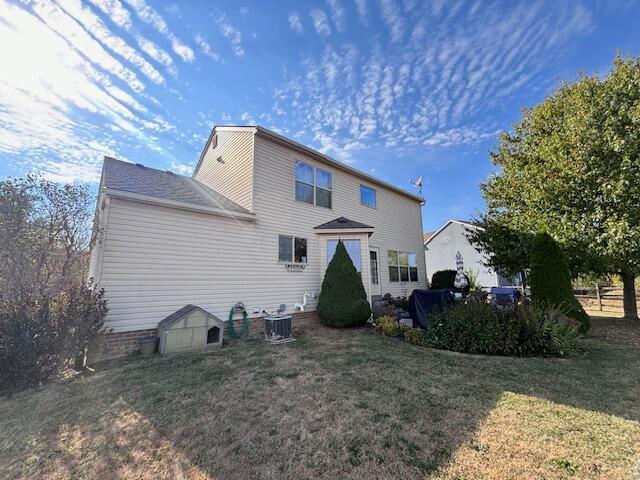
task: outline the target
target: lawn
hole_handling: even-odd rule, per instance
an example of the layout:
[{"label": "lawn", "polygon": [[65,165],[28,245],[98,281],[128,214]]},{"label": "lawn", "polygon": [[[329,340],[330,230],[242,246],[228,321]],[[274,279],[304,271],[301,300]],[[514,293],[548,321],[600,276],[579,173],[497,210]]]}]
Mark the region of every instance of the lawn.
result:
[{"label": "lawn", "polygon": [[640,478],[640,327],[618,319],[595,318],[593,329],[580,355],[566,359],[528,359],[475,356],[431,350],[377,335],[366,329],[339,331],[322,328],[300,332],[295,343],[271,346],[256,338],[238,340],[216,352],[149,359],[127,359],[98,366],[94,373],[0,400],[0,478],[191,478],[214,479],[259,478],[269,479],[332,478],[541,479],[577,478],[604,479]]}]

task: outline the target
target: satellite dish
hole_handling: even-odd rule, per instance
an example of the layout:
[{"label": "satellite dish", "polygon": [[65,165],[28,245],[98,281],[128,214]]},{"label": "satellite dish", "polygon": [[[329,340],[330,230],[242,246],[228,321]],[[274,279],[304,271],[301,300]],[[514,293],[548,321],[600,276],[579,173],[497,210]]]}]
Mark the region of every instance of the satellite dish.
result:
[{"label": "satellite dish", "polygon": [[418,195],[421,196],[422,196],[423,177],[421,176],[420,176],[414,181],[410,180],[410,183],[414,185],[418,188]]}]

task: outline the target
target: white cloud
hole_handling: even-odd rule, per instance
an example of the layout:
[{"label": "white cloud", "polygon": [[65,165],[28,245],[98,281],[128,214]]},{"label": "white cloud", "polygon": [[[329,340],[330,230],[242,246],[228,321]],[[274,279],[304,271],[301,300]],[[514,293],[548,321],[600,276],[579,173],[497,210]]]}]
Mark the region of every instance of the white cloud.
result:
[{"label": "white cloud", "polygon": [[144,90],[144,85],[138,80],[137,75],[112,56],[77,23],[73,18],[68,15],[58,6],[42,1],[35,1],[31,7],[45,24],[63,38],[67,40],[71,46],[88,58],[91,62],[112,73],[127,84],[133,90],[139,92]]},{"label": "white cloud", "polygon": [[[104,154],[114,154],[118,145],[132,141],[153,147],[157,143],[149,133],[174,129],[170,124],[143,102],[152,98],[142,92],[144,86],[136,81],[134,72],[127,70],[93,39],[88,37],[83,28],[58,7],[40,3],[33,4],[33,13],[13,4],[0,0],[0,45],[21,45],[20,49],[0,48],[0,137],[0,151],[6,161],[21,165],[23,170],[36,170],[57,181],[95,181],[99,175],[99,166]],[[131,92],[116,85],[122,80],[131,88]]]},{"label": "white cloud", "polygon": [[78,22],[100,42],[115,53],[141,70],[141,72],[155,83],[163,84],[165,81],[161,74],[138,53],[135,49],[130,46],[121,38],[111,33],[98,16],[94,14],[91,10],[83,6],[79,0],[58,0],[59,5],[70,15],[74,17]]},{"label": "white cloud", "polygon": [[195,57],[193,50],[187,45],[181,41],[170,31],[168,26],[162,16],[151,7],[146,4],[144,0],[125,0],[133,9],[142,21],[151,25],[166,38],[170,41],[173,51],[186,62],[192,62]]},{"label": "white cloud", "polygon": [[205,55],[214,60],[219,60],[219,55],[213,51],[210,45],[204,37],[200,34],[196,34],[194,38],[195,43],[199,46],[201,52]]},{"label": "white cloud", "polygon": [[119,0],[88,0],[109,16],[114,23],[125,30],[131,30],[132,24],[129,12],[122,4]]},{"label": "white cloud", "polygon": [[345,12],[344,8],[340,5],[339,0],[326,0],[329,5],[333,22],[337,31],[341,32],[345,30],[346,24]]},{"label": "white cloud", "polygon": [[321,10],[317,9],[313,9],[310,13],[314,27],[319,35],[328,35],[331,33],[331,29],[329,25],[327,15]]},{"label": "white cloud", "polygon": [[367,14],[367,9],[366,0],[355,0],[356,8],[358,15],[362,21],[366,20]]},{"label": "white cloud", "polygon": [[172,161],[170,165],[169,170],[180,175],[190,176],[192,174],[194,167],[193,165],[182,163],[176,161]]},{"label": "white cloud", "polygon": [[228,39],[231,45],[232,51],[235,56],[240,58],[244,57],[245,53],[244,49],[242,45],[242,36],[241,32],[231,25],[228,21],[225,15],[221,15],[217,17],[216,22],[223,36]]},{"label": "white cloud", "polygon": [[298,34],[302,34],[304,30],[299,16],[296,12],[289,14],[288,20],[289,22],[290,27],[294,33]]},{"label": "white cloud", "polygon": [[381,4],[383,19],[389,28],[391,37],[394,42],[401,40],[405,31],[405,22],[402,15],[394,1],[395,0],[381,0]]},{"label": "white cloud", "polygon": [[156,62],[166,67],[168,72],[175,77],[177,73],[176,69],[173,63],[173,60],[169,54],[153,42],[138,34],[136,36],[136,40],[141,50],[143,51]]},{"label": "white cloud", "polygon": [[176,68],[173,64],[173,60],[169,54],[153,42],[144,37],[135,31],[128,11],[119,0],[89,0],[117,25],[127,31],[133,34],[140,49],[154,61],[164,66],[171,75],[175,77],[177,74]]},{"label": "white cloud", "polygon": [[[572,41],[592,28],[592,13],[584,7],[561,3],[551,4],[484,5],[472,15],[460,13],[474,6],[463,2],[422,3],[413,1],[380,0],[380,13],[388,28],[390,41],[373,41],[359,50],[353,45],[327,46],[319,53],[305,58],[300,73],[286,77],[286,83],[274,92],[273,112],[284,129],[296,130],[304,124],[306,134],[324,151],[335,153],[340,158],[347,159],[366,145],[382,145],[399,150],[405,148],[441,148],[462,144],[471,145],[490,140],[501,126],[486,112],[493,112],[516,93],[530,87],[547,88],[553,85],[541,72],[550,63],[561,61]],[[318,9],[313,17],[317,33],[330,34],[327,17]],[[374,14],[364,2],[356,2],[361,19]]]}]

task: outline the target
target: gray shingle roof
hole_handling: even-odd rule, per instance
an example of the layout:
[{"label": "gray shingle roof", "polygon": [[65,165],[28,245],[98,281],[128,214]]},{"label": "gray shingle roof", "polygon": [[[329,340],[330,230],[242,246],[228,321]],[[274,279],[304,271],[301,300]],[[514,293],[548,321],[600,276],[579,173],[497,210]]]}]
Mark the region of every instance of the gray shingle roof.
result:
[{"label": "gray shingle roof", "polygon": [[192,178],[140,165],[105,157],[103,175],[104,187],[110,189],[169,200],[202,207],[206,207],[246,213],[250,212],[223,195],[215,191],[198,181]]},{"label": "gray shingle roof", "polygon": [[355,221],[347,219],[346,217],[340,217],[338,218],[314,227],[314,229],[373,229],[374,227]]},{"label": "gray shingle roof", "polygon": [[200,310],[211,317],[220,322],[222,321],[216,317],[205,310],[199,307],[189,304],[188,304],[161,320],[158,325],[158,329],[167,329],[183,317],[189,313],[194,310]]}]

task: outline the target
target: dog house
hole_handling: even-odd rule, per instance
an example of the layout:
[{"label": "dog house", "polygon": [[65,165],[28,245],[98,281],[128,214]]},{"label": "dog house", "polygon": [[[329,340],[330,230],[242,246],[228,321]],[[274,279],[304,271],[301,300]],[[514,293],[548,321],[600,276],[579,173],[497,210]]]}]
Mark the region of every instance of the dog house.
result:
[{"label": "dog house", "polygon": [[222,346],[224,327],[224,323],[218,318],[201,308],[193,305],[187,305],[163,319],[158,325],[159,349],[160,354],[202,350],[208,348]]}]

